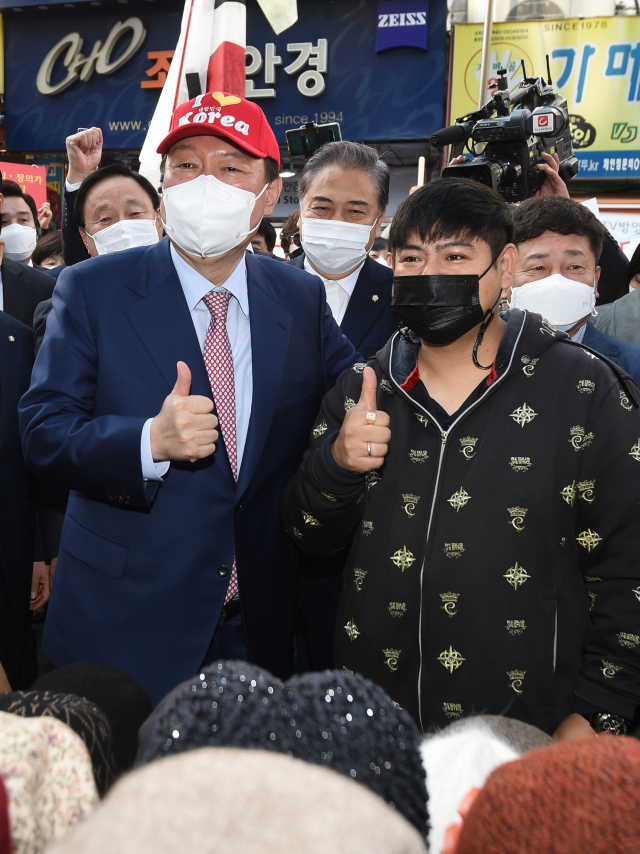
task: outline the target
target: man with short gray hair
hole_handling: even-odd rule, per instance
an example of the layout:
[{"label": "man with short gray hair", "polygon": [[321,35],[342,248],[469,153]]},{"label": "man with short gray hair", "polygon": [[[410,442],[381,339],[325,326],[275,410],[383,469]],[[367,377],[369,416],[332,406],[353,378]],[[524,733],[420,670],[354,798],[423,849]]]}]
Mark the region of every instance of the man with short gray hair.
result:
[{"label": "man with short gray hair", "polygon": [[[381,225],[389,199],[389,167],[372,147],[350,141],[339,141],[326,144],[311,157],[304,168],[297,188],[301,203],[300,234],[303,253],[288,263],[319,276],[325,284],[327,301],[342,332],[365,359],[370,359],[383,347],[399,326],[391,307],[393,271],[368,256]],[[300,608],[308,642],[312,670],[333,668],[333,637],[346,551],[335,555],[318,558],[307,554],[301,555],[299,567],[300,585]]]},{"label": "man with short gray hair", "polygon": [[391,308],[392,271],[367,256],[379,232],[389,199],[389,167],[372,147],[349,141],[339,141],[326,144],[309,159],[304,168],[298,186],[301,208],[300,235],[304,253],[289,263],[320,277],[325,285],[328,303],[341,330],[365,359],[373,357],[398,327]]}]

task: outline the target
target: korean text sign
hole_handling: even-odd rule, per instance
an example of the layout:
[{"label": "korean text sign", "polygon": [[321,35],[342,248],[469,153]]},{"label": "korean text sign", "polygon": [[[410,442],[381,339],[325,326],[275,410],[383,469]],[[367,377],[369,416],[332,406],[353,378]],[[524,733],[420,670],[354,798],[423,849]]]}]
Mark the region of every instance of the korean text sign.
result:
[{"label": "korean text sign", "polygon": [[[615,17],[497,24],[493,27],[488,86],[497,81],[497,68],[507,67],[510,89],[514,88],[522,76],[520,64],[524,58],[527,75],[547,76],[545,56],[549,55],[553,85],[567,98],[575,151],[580,167],[579,177],[637,177],[640,173],[640,17]],[[476,24],[455,25],[451,113],[451,121],[477,108],[483,27]],[[491,97],[489,88],[484,101]]]},{"label": "korean text sign", "polygon": [[[408,26],[394,28],[400,42],[377,51],[378,30],[385,33],[385,12],[378,14],[378,0],[342,0],[336,1],[298,0],[299,21],[278,36],[272,31],[256,0],[247,0],[247,94],[263,108],[280,142],[285,143],[285,131],[308,121],[341,121],[344,139],[406,139],[427,137],[443,124],[446,23],[446,2],[421,0],[419,13],[411,11],[418,0],[397,1],[407,11],[394,15]],[[6,28],[7,106],[8,150],[49,151],[64,149],[65,138],[79,127],[101,126],[107,148],[135,148],[141,146],[171,62],[180,31],[181,12],[142,3],[132,10],[107,3],[96,9],[88,3],[44,12],[35,9],[27,15],[7,13]],[[427,49],[407,45],[407,35],[428,27]]]},{"label": "korean text sign", "polygon": [[0,161],[0,168],[4,180],[10,180],[18,183],[22,191],[32,196],[38,208],[47,201],[47,170],[45,166],[26,165]]}]

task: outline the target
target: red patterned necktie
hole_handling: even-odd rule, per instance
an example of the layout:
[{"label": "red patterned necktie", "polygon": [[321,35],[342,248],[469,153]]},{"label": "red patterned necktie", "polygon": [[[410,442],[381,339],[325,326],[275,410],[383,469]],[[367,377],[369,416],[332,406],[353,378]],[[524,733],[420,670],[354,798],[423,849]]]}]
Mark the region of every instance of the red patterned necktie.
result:
[{"label": "red patterned necktie", "polygon": [[[238,474],[237,467],[236,415],[234,371],[232,352],[226,326],[227,313],[231,294],[225,290],[208,292],[203,298],[211,316],[203,351],[203,355],[217,411],[220,431],[223,437],[231,469],[236,483]],[[225,600],[225,604],[239,592],[235,556]]]}]

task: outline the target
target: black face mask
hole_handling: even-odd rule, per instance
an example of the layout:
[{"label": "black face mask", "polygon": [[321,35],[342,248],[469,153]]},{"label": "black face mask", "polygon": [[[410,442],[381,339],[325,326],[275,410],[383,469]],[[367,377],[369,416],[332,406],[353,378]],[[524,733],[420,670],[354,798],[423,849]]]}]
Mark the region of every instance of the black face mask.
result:
[{"label": "black face mask", "polygon": [[397,318],[424,341],[433,344],[448,344],[458,339],[481,323],[473,354],[475,364],[480,366],[477,360],[477,349],[494,314],[494,307],[485,312],[480,304],[479,282],[493,266],[494,262],[480,275],[432,275],[398,276],[393,279],[394,292],[392,307]]}]

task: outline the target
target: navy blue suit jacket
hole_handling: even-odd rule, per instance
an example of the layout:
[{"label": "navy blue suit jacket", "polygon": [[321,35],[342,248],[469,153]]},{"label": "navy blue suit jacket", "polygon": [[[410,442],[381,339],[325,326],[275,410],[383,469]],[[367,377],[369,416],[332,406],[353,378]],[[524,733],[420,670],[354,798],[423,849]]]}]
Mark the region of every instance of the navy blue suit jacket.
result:
[{"label": "navy blue suit jacket", "polygon": [[155,703],[200,666],[214,634],[229,581],[215,572],[219,565],[231,567],[235,553],[247,643],[253,661],[284,677],[288,672],[293,622],[295,551],[284,530],[278,510],[283,487],[299,465],[323,396],[355,358],[355,351],[333,321],[320,280],[278,262],[246,255],[253,366],[253,404],[243,460],[236,487],[222,439],[214,455],[194,463],[173,461],[161,484],[143,481],[139,443],[144,420],[157,414],[175,384],[177,360],[185,361],[193,374],[191,393],[211,397],[211,388],[190,313],[165,239],[156,245],[94,258],[65,269],[58,280],[44,341],[35,362],[31,387],[20,404],[26,466],[39,475],[71,489],[43,646],[57,666],[77,661],[106,663],[128,669],[145,685]]},{"label": "navy blue suit jacket", "polygon": [[[32,329],[0,310],[0,520],[1,570],[13,610],[17,616],[22,616],[29,612],[33,556],[34,516],[29,479],[24,465],[18,426],[18,402],[29,386],[33,361],[33,348]],[[0,621],[4,617],[0,611]]]},{"label": "navy blue suit jacket", "polygon": [[640,386],[640,346],[621,340],[601,332],[594,327],[591,323],[587,323],[583,340],[583,344],[600,353],[608,358],[619,366],[633,378],[636,384]]},{"label": "navy blue suit jacket", "polygon": [[[342,331],[365,360],[372,358],[386,343],[391,336],[398,328],[398,321],[393,312],[391,305],[393,270],[380,264],[368,256],[361,270],[340,327]],[[304,269],[304,253],[287,262],[293,266]],[[372,300],[375,295],[378,299]]]}]

